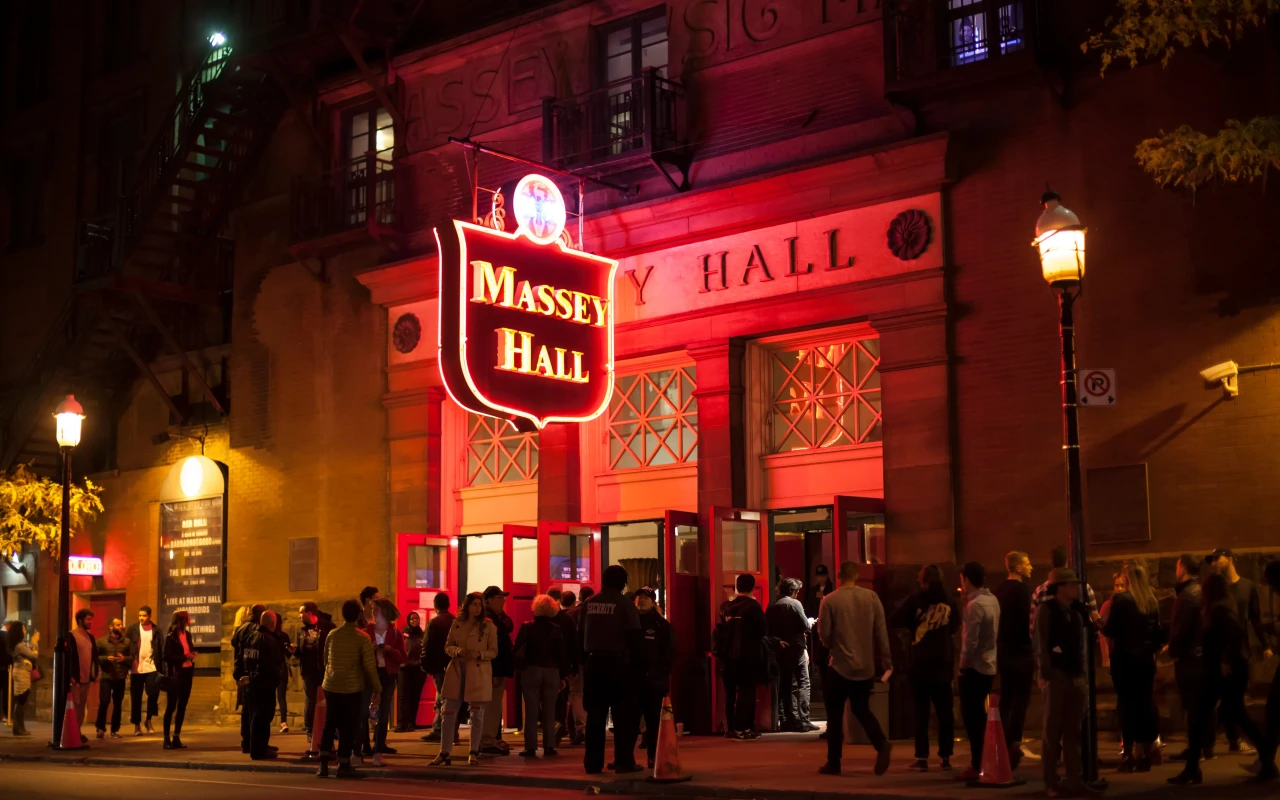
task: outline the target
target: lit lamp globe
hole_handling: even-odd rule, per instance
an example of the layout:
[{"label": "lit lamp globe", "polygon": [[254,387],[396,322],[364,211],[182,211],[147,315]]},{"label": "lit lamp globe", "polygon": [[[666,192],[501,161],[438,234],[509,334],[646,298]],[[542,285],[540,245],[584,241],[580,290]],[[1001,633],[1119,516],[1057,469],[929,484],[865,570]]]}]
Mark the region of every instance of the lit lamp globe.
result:
[{"label": "lit lamp globe", "polygon": [[1036,223],[1035,238],[1031,244],[1038,249],[1044,277],[1053,288],[1069,289],[1082,281],[1085,270],[1085,237],[1086,229],[1074,213],[1061,204],[1061,196],[1050,190],[1042,195],[1043,211]]},{"label": "lit lamp globe", "polygon": [[60,447],[67,448],[73,448],[79,444],[81,436],[81,423],[84,417],[82,406],[75,400],[74,395],[69,394],[57,407],[54,414],[56,421],[56,439]]}]

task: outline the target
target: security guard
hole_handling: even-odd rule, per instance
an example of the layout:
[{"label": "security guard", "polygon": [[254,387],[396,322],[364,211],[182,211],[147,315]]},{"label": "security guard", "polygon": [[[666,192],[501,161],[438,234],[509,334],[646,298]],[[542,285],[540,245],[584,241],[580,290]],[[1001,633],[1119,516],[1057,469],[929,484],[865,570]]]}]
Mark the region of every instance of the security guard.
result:
[{"label": "security guard", "polygon": [[635,603],[639,616],[644,642],[643,676],[639,686],[638,699],[639,714],[645,722],[644,746],[647,752],[649,769],[654,768],[657,740],[663,701],[670,691],[670,679],[674,656],[674,638],[671,624],[660,614],[656,604],[656,593],[651,587],[645,587],[635,591]]},{"label": "security guard", "polygon": [[584,767],[588,774],[600,773],[605,765],[605,737],[608,716],[612,710],[614,726],[614,770],[619,774],[632,773],[644,770],[635,762],[634,753],[638,724],[637,713],[638,691],[643,669],[643,638],[637,609],[622,595],[628,579],[627,571],[619,565],[611,565],[602,574],[602,591],[588,600],[583,611],[584,700],[587,716]]}]

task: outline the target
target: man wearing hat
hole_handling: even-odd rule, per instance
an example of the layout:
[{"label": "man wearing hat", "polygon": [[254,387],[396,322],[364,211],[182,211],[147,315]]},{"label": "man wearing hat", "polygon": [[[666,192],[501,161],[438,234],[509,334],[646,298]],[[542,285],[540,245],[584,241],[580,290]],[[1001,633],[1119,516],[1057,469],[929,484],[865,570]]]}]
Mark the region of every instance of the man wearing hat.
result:
[{"label": "man wearing hat", "polygon": [[641,632],[644,637],[644,652],[643,675],[640,681],[638,695],[638,706],[645,724],[643,744],[647,751],[649,769],[654,768],[658,731],[660,725],[662,704],[670,689],[670,678],[674,656],[674,643],[672,627],[656,608],[656,592],[648,586],[635,591],[634,601],[639,617]]},{"label": "man wearing hat", "polygon": [[503,726],[504,696],[507,680],[514,677],[514,660],[512,643],[513,621],[505,612],[505,602],[509,593],[496,586],[488,586],[483,593],[487,618],[495,625],[497,631],[498,653],[492,664],[493,693],[484,713],[484,730],[482,735],[480,753],[492,755],[508,755],[511,748],[502,740]]},{"label": "man wearing hat", "polygon": [[[1050,573],[1046,598],[1037,609],[1036,628],[1040,678],[1044,687],[1042,768],[1048,797],[1079,796],[1089,792],[1084,782],[1081,757],[1081,726],[1084,718],[1087,696],[1085,665],[1084,634],[1086,627],[1099,619],[1098,614],[1080,602],[1081,583],[1074,570],[1058,566]],[[1065,762],[1063,777],[1059,780],[1057,766],[1060,755]]]},{"label": "man wearing hat", "polygon": [[[1227,580],[1229,597],[1236,603],[1237,617],[1246,632],[1242,639],[1242,654],[1247,664],[1252,654],[1252,650],[1247,632],[1250,627],[1254,630],[1262,650],[1264,659],[1269,659],[1272,654],[1267,627],[1262,622],[1260,592],[1255,582],[1240,575],[1236,567],[1236,554],[1229,548],[1217,548],[1205,559]],[[1249,752],[1252,748],[1241,739],[1239,730],[1229,719],[1223,722],[1229,742],[1229,750],[1234,753]]]}]

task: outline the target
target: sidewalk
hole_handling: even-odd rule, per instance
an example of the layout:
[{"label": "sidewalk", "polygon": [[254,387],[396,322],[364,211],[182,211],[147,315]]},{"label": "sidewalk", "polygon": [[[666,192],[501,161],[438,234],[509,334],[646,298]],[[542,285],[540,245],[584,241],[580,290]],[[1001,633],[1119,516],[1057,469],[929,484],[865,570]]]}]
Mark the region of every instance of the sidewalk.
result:
[{"label": "sidewalk", "polygon": [[[1028,784],[1008,790],[969,789],[935,768],[922,774],[905,771],[914,754],[910,742],[896,742],[893,765],[885,776],[872,775],[873,752],[869,746],[846,746],[843,776],[822,776],[815,772],[825,757],[825,744],[814,734],[770,734],[755,742],[734,742],[715,737],[684,737],[679,744],[685,770],[694,780],[676,784],[645,783],[643,773],[616,779],[611,772],[589,777],[581,769],[582,748],[565,746],[558,757],[528,761],[515,756],[486,758],[479,767],[427,768],[438,747],[420,742],[417,734],[390,734],[389,742],[400,754],[386,757],[388,767],[362,769],[366,775],[438,781],[578,790],[597,785],[603,793],[697,797],[768,798],[780,800],[823,800],[839,798],[936,798],[942,796],[984,798],[1044,796],[1039,762],[1024,762],[1020,774]],[[47,748],[51,725],[31,724],[32,738],[13,739],[5,728],[0,734],[0,760],[72,763],[90,765],[313,773],[316,767],[298,760],[306,745],[303,734],[273,735],[272,743],[280,748],[279,760],[254,763],[239,752],[238,729],[194,726],[182,732],[187,751],[163,751],[160,735],[89,741],[90,750],[58,754]],[[1239,768],[1253,758],[1221,757],[1204,765],[1205,783],[1201,790],[1241,797],[1275,797],[1277,787],[1244,785],[1245,773]],[[1167,764],[1147,774],[1120,775],[1111,770],[1103,771],[1111,786],[1106,795],[1130,798],[1169,796],[1179,791],[1164,783],[1180,766]],[[954,764],[963,765],[968,759],[967,742],[958,742]],[[521,738],[506,734],[514,753],[520,749]],[[1104,744],[1106,754],[1114,748],[1111,743]],[[1167,752],[1182,748],[1176,743]]]}]

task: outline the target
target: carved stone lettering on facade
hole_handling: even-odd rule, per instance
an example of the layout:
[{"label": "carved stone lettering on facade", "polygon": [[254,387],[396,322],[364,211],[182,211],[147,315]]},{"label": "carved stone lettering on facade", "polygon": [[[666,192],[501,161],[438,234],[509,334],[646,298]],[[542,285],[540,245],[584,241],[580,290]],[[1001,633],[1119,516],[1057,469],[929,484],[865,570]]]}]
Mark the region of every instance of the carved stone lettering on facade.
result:
[{"label": "carved stone lettering on facade", "polygon": [[637,270],[633,269],[627,271],[626,273],[635,293],[635,298],[634,305],[640,306],[645,304],[644,295],[644,290],[654,269],[652,265],[648,265],[644,270],[644,274],[642,278],[637,278]]},{"label": "carved stone lettering on facade", "polygon": [[680,63],[702,68],[717,62],[815,37],[857,24],[873,21],[880,15],[881,0],[819,0],[801,3],[784,0],[687,0],[682,10],[670,15],[673,51]]}]

